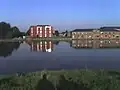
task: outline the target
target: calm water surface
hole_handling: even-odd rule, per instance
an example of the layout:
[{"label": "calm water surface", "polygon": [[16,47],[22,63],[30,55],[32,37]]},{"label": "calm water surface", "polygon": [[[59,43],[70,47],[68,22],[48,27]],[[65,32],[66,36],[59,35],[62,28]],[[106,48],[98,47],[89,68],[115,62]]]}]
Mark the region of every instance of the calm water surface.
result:
[{"label": "calm water surface", "polygon": [[[41,70],[46,69],[69,69],[86,68],[99,69],[97,68],[114,69],[119,69],[120,67],[120,41],[114,40],[108,41],[99,41],[101,40],[95,41],[87,41],[83,40],[85,41],[72,41],[68,42],[50,41],[45,41],[33,42],[29,42],[5,43],[0,43],[0,73],[3,74],[7,74],[19,72],[28,72]],[[46,49],[51,49],[51,52],[47,52]]]}]

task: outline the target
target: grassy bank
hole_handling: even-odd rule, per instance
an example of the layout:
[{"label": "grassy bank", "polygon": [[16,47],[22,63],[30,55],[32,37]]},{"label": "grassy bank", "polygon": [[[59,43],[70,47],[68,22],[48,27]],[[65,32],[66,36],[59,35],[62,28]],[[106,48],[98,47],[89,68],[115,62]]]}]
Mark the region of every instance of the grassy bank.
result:
[{"label": "grassy bank", "polygon": [[31,40],[56,40],[63,41],[68,40],[72,40],[72,38],[66,38],[58,37],[55,37],[51,38],[34,38]]},{"label": "grassy bank", "polygon": [[0,42],[14,42],[25,41],[24,39],[19,40],[15,39],[17,40],[11,39],[4,39],[0,40]]},{"label": "grassy bank", "polygon": [[[97,70],[96,71],[94,70],[63,70],[59,71],[46,71],[36,72],[24,74],[20,76],[15,76],[7,77],[3,79],[0,80],[0,88],[4,88],[6,90],[10,90],[16,88],[16,89],[21,88],[20,90],[116,90],[120,90],[120,72],[111,71]],[[47,76],[45,76],[46,74]],[[47,79],[45,78],[47,77]],[[47,89],[46,88],[47,86]]]}]

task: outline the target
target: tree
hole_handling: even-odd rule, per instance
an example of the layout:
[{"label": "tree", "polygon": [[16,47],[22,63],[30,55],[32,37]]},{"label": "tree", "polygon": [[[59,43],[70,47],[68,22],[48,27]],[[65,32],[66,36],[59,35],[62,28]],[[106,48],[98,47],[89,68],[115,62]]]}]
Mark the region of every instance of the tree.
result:
[{"label": "tree", "polygon": [[6,38],[6,35],[8,32],[8,30],[9,32],[11,27],[9,23],[4,22],[0,22],[0,38]]},{"label": "tree", "polygon": [[16,37],[20,37],[21,32],[20,31],[16,26],[15,26],[11,28],[12,32],[12,36],[13,38]]},{"label": "tree", "polygon": [[29,29],[26,33],[26,35],[28,35],[29,37],[30,33],[29,34],[30,30]]},{"label": "tree", "polygon": [[15,26],[11,28],[14,34],[15,33],[20,33],[19,29],[17,29],[19,28]]},{"label": "tree", "polygon": [[57,29],[55,32],[56,37],[57,36],[59,36],[59,31]]},{"label": "tree", "polygon": [[20,29],[19,31],[18,27],[14,26],[15,27],[10,27],[12,26],[8,23],[4,22],[0,22],[0,38],[2,39],[9,38],[18,37],[20,34]]},{"label": "tree", "polygon": [[68,33],[67,29],[65,32]]}]

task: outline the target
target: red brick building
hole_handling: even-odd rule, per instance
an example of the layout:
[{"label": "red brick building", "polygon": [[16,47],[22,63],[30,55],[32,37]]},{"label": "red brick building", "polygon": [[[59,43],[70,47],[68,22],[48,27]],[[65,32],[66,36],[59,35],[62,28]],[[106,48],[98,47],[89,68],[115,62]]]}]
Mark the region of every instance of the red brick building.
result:
[{"label": "red brick building", "polygon": [[29,32],[28,32],[31,37],[52,37],[52,36],[54,32],[53,27],[50,25],[38,25],[36,26],[32,26],[29,28]]}]

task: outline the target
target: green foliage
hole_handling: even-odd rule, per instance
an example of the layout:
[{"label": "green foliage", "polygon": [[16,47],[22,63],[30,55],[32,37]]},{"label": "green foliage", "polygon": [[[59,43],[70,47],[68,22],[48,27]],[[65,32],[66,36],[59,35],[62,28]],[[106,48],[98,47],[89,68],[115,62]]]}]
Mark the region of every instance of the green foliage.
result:
[{"label": "green foliage", "polygon": [[10,27],[12,26],[8,23],[4,22],[0,22],[0,39],[12,38],[16,37],[20,37],[24,35],[23,32],[20,32],[19,28],[15,26],[14,27]]},{"label": "green foliage", "polygon": [[54,34],[55,36],[59,36],[59,31],[57,29]]},{"label": "green foliage", "polygon": [[8,78],[2,79],[0,81],[0,88],[21,88],[21,90],[28,90],[26,89],[33,90],[120,90],[120,76],[119,72],[112,72],[101,70],[95,71],[85,69],[87,70],[69,70],[53,71],[35,72],[26,74],[23,76],[16,76]]}]

